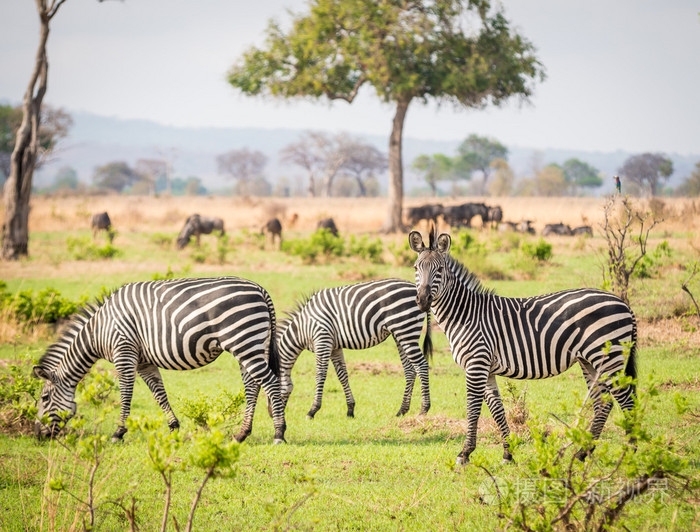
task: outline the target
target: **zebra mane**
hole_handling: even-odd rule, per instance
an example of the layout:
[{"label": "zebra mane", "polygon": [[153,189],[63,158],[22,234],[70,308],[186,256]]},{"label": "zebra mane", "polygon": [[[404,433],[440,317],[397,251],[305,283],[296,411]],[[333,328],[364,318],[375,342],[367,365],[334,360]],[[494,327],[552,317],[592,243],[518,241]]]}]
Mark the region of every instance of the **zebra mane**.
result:
[{"label": "zebra mane", "polygon": [[62,327],[59,340],[50,346],[36,364],[45,369],[53,369],[59,365],[65,354],[75,339],[98,309],[104,304],[104,299],[98,298],[96,302],[86,304],[70,317],[70,321]]},{"label": "zebra mane", "polygon": [[477,277],[464,265],[450,255],[445,256],[447,268],[454,274],[457,281],[465,286],[470,291],[477,294],[488,295],[496,294],[494,289],[485,287]]},{"label": "zebra mane", "polygon": [[305,295],[303,295],[295,301],[294,306],[291,310],[285,312],[285,317],[278,321],[278,326],[277,326],[279,337],[283,336],[287,328],[315,295],[320,292],[321,289],[317,289]]}]

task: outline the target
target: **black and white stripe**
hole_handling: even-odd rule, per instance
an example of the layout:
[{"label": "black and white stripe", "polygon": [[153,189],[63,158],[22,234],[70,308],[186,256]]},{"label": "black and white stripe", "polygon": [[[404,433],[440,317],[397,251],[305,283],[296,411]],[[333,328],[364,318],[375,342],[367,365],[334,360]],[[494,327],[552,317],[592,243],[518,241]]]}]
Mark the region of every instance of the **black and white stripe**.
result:
[{"label": "black and white stripe", "polygon": [[[454,360],[466,372],[468,419],[468,433],[465,445],[457,460],[467,463],[470,453],[475,449],[477,422],[484,399],[503,435],[504,459],[511,460],[507,439],[509,430],[496,381],[496,375],[520,379],[541,379],[561,374],[578,361],[581,367],[594,403],[594,417],[591,430],[594,440],[599,437],[612,406],[611,401],[605,401],[600,397],[609,390],[625,412],[634,406],[635,386],[614,386],[612,378],[617,375],[636,377],[635,360],[636,322],[630,307],[613,294],[593,289],[568,290],[529,298],[513,298],[499,297],[483,287],[473,274],[448,254],[451,241],[448,234],[437,236],[434,227],[431,232],[429,246],[425,246],[419,233],[413,230],[408,237],[411,248],[419,254],[415,264],[418,306],[424,310],[431,309],[449,341]],[[582,450],[576,455],[582,460],[588,453]]]},{"label": "black and white stripe", "polygon": [[134,382],[137,374],[141,376],[168,417],[170,428],[177,428],[179,423],[169,404],[159,369],[184,370],[199,368],[212,362],[224,351],[231,352],[239,362],[245,388],[247,406],[242,427],[236,437],[240,442],[251,433],[255,403],[261,386],[271,400],[275,431],[275,441],[283,441],[285,428],[284,409],[280,394],[275,312],[271,297],[262,287],[248,280],[232,277],[181,279],[131,283],[120,288],[99,305],[88,306],[75,316],[57,343],[50,347],[34,369],[34,375],[46,380],[40,401],[39,418],[47,416],[50,423],[48,427],[37,421],[37,435],[54,434],[57,430],[61,412],[75,413],[75,392],[77,385],[99,358],[113,362],[120,381],[121,413],[115,438],[121,438],[126,431],[125,423],[129,414]]},{"label": "black and white stripe", "polygon": [[364,349],[377,345],[392,335],[397,345],[405,375],[406,385],[402,403],[397,415],[403,415],[408,412],[416,374],[420,378],[422,395],[421,414],[426,413],[430,407],[430,401],[427,358],[432,354],[432,348],[429,311],[427,315],[427,329],[422,352],[419,343],[426,312],[419,310],[415,303],[416,289],[413,283],[396,279],[386,279],[321,290],[313,294],[305,301],[281,324],[279,342],[282,391],[282,397],[285,405],[293,389],[291,374],[292,368],[304,348],[316,354],[316,391],[314,400],[308,415],[311,419],[321,407],[324,383],[326,379],[329,361],[332,361],[346,396],[347,414],[351,418],[354,414],[355,401],[350,389],[343,349]]}]

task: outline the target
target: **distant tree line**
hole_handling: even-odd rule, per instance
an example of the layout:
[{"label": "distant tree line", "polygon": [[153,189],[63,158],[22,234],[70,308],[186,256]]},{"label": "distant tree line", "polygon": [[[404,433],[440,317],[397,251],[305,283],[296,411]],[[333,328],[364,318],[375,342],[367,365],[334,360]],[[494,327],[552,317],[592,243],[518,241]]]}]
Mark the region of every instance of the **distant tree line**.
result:
[{"label": "distant tree line", "polygon": [[[508,149],[495,139],[471,135],[459,145],[456,155],[448,155],[440,153],[418,155],[411,163],[411,169],[424,180],[430,194],[510,196],[576,196],[590,194],[604,184],[603,173],[587,162],[571,157],[562,164],[552,163],[543,164],[540,157],[535,152],[529,173],[518,180],[508,164]],[[673,161],[662,153],[643,153],[628,157],[617,172],[623,183],[623,193],[635,196],[655,195],[700,196],[700,161],[694,170],[675,190],[666,186],[666,182],[673,172]],[[449,184],[447,191],[440,188],[440,183]]]}]

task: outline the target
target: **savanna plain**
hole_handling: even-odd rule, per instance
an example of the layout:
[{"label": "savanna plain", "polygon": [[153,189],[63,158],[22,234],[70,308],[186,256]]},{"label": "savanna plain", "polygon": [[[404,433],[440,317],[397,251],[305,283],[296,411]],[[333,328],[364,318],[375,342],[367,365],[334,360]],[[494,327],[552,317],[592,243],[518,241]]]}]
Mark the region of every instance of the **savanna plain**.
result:
[{"label": "savanna plain", "polygon": [[[356,403],[355,418],[347,418],[343,390],[330,369],[322,406],[312,421],[306,418],[315,389],[314,355],[304,351],[293,369],[294,390],[286,410],[286,445],[272,445],[273,427],[261,394],[250,438],[228,449],[229,463],[214,471],[202,490],[192,521],[193,530],[490,530],[520,527],[514,516],[526,515],[529,529],[594,530],[595,519],[585,521],[591,498],[574,499],[586,483],[597,482],[601,504],[645,474],[644,468],[657,455],[674,472],[627,502],[610,527],[621,530],[699,530],[700,522],[698,487],[700,450],[700,320],[690,294],[700,301],[700,272],[693,277],[693,265],[700,261],[700,202],[685,199],[633,200],[640,211],[664,220],[651,230],[645,258],[630,281],[630,304],[638,320],[638,389],[646,407],[640,421],[646,434],[633,454],[627,445],[622,412],[615,404],[593,457],[583,464],[571,460],[576,446],[566,446],[567,429],[592,416],[585,383],[578,365],[559,377],[533,381],[498,379],[513,437],[514,463],[503,463],[498,428],[484,406],[471,466],[454,467],[467,432],[465,373],[455,365],[443,333],[434,326],[430,384],[432,408],[421,417],[418,385],[408,415],[396,418],[404,387],[403,370],[392,338],[369,350],[344,352]],[[304,296],[317,289],[388,277],[412,280],[414,255],[407,246],[407,234],[379,234],[386,211],[386,199],[286,199],[93,197],[36,198],[31,202],[29,259],[0,263],[3,296],[7,301],[19,293],[36,295],[49,288],[69,302],[89,301],[128,282],[173,277],[235,275],[256,281],[271,293],[279,321]],[[58,339],[59,324],[47,324],[35,315],[27,322],[6,305],[0,317],[0,392],[13,389],[14,405],[4,403],[0,437],[0,530],[129,530],[184,529],[207,470],[192,457],[199,433],[224,436],[214,447],[230,444],[242,416],[232,405],[243,387],[237,362],[227,352],[202,370],[162,372],[166,390],[181,424],[181,443],[166,449],[167,424],[144,382],[137,381],[130,415],[143,423],[129,431],[121,444],[109,441],[118,419],[118,390],[113,365],[100,362],[80,389],[76,420],[58,441],[38,442],[18,411],[28,411],[40,392],[29,385],[23,395],[14,392],[48,346]],[[604,198],[486,198],[486,203],[502,205],[505,221],[533,220],[537,235],[505,233],[486,227],[452,230],[453,254],[499,295],[521,297],[578,287],[606,287],[607,243],[602,231]],[[173,242],[186,217],[194,212],[224,218],[225,236],[203,235],[201,245],[178,250]],[[309,247],[318,219],[333,216],[341,237],[315,252]],[[538,236],[545,223],[590,224],[594,236]],[[90,216],[108,210],[117,235],[110,247],[103,233],[92,239]],[[281,249],[259,231],[273,215],[282,220],[284,243]],[[538,472],[549,467],[580,483],[562,491],[566,479],[541,477]],[[567,518],[555,521],[556,512],[570,503],[581,506]],[[544,439],[562,441],[562,449],[543,450]],[[530,251],[549,245],[551,253],[538,256]],[[209,430],[201,427],[200,413],[208,413]],[[154,465],[159,456],[170,465],[160,471]],[[411,198],[409,206],[432,201]],[[624,467],[614,466],[628,452]],[[166,523],[162,518],[170,494]]]}]

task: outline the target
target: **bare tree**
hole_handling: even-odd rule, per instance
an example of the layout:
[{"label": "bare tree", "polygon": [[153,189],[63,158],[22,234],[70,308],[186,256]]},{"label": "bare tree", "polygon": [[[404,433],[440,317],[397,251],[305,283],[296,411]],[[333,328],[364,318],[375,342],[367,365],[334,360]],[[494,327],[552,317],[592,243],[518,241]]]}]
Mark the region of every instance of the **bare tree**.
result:
[{"label": "bare tree", "polygon": [[[606,239],[608,251],[607,262],[603,273],[604,279],[610,281],[612,289],[625,303],[629,304],[628,294],[629,280],[639,262],[645,255],[650,231],[663,220],[658,220],[649,213],[642,213],[635,208],[627,196],[619,200],[619,209],[617,209],[618,201],[613,197],[608,197],[603,207],[604,211],[603,234]],[[634,224],[638,224],[638,236],[633,236]],[[629,249],[638,246],[638,250],[634,253]]]},{"label": "bare tree", "polygon": [[375,178],[376,174],[384,172],[388,169],[388,159],[386,155],[372,145],[364,143],[356,139],[350,147],[348,159],[344,165],[343,169],[347,175],[355,179],[359,189],[359,196],[363,197],[367,197],[367,182],[371,179]]},{"label": "bare tree", "polygon": [[41,123],[41,110],[43,99],[47,89],[48,69],[48,61],[46,48],[49,34],[50,23],[65,0],[35,0],[40,22],[40,37],[35,59],[35,63],[23,101],[23,118],[17,133],[14,147],[11,158],[11,169],[4,188],[5,218],[2,229],[2,259],[15,260],[28,255],[28,247],[29,233],[28,229],[29,205],[33,175],[40,151],[39,130]]},{"label": "bare tree", "polygon": [[149,195],[155,196],[156,190],[156,181],[162,176],[167,176],[168,171],[167,170],[168,164],[166,160],[152,159],[139,159],[136,163],[135,170],[137,174],[139,174],[148,185],[149,191]]},{"label": "bare tree", "polygon": [[262,153],[258,151],[251,151],[246,148],[238,150],[231,150],[217,156],[217,160],[218,170],[220,174],[224,174],[238,181],[237,189],[238,193],[245,196],[249,195],[251,182],[256,179],[262,179],[264,169],[267,163],[267,157]]},{"label": "bare tree", "polygon": [[307,173],[308,180],[307,193],[310,198],[316,196],[316,183],[322,170],[323,161],[314,148],[314,144],[309,139],[310,133],[305,133],[300,141],[288,145],[280,151],[280,161],[302,167]]}]

